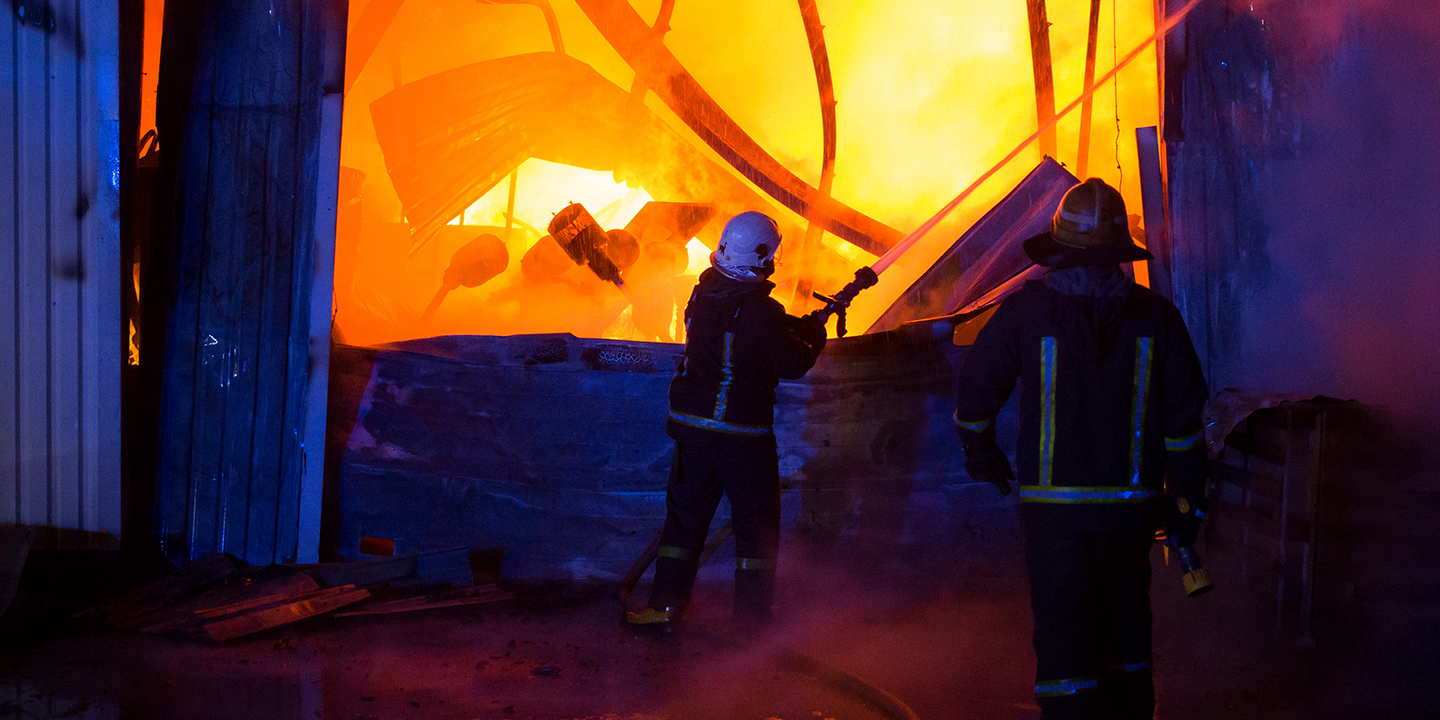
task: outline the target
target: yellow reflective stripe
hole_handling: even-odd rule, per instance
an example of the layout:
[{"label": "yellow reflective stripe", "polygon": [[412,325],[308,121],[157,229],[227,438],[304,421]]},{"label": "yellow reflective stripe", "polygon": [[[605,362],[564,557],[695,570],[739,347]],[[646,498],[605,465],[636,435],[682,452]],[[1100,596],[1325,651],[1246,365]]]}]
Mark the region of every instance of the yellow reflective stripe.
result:
[{"label": "yellow reflective stripe", "polygon": [[1055,425],[1055,385],[1057,342],[1055,337],[1042,337],[1041,342],[1041,407],[1040,470],[1040,485],[1049,485],[1052,478],[1053,452]]},{"label": "yellow reflective stripe", "polygon": [[1152,337],[1138,337],[1136,341],[1134,384],[1132,399],[1132,410],[1133,426],[1131,438],[1132,474],[1131,485],[1139,485],[1143,458],[1144,427],[1152,367]]},{"label": "yellow reflective stripe", "polygon": [[1055,486],[1021,485],[1019,497],[1021,502],[1059,504],[1135,503],[1148,501],[1159,496],[1159,491],[1154,489],[1129,489],[1110,486]]},{"label": "yellow reflective stripe", "polygon": [[736,557],[736,566],[737,570],[767,570],[776,568],[776,562],[774,559],[762,558],[746,558]]},{"label": "yellow reflective stripe", "polygon": [[695,553],[687,549],[675,546],[669,546],[661,545],[657,551],[657,556],[667,558],[682,560],[688,560],[694,557]]},{"label": "yellow reflective stripe", "polygon": [[724,337],[724,347],[722,361],[722,379],[717,394],[713,418],[717,421],[723,421],[728,403],[728,393],[733,377],[732,357],[734,332],[727,332]]},{"label": "yellow reflective stripe", "polygon": [[982,432],[990,428],[993,422],[993,418],[980,421],[972,422],[962,421],[959,417],[958,412],[952,416],[953,421],[958,427],[978,433]]},{"label": "yellow reflective stripe", "polygon": [[1193,449],[1199,445],[1202,439],[1203,431],[1197,429],[1197,431],[1185,437],[1177,438],[1165,437],[1165,443],[1167,451],[1178,452],[1187,451]]}]

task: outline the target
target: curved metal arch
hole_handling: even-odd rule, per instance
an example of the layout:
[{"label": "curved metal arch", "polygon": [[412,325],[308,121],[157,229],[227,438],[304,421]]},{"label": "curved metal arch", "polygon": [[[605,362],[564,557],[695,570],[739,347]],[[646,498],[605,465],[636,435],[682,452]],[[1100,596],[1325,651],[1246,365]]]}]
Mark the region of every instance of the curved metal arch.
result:
[{"label": "curved metal arch", "polygon": [[800,216],[817,218],[827,232],[879,256],[902,238],[900,232],[841,203],[823,200],[822,192],[798,177],[767,152],[732,119],[656,37],[652,30],[626,0],[576,0],[577,4],[611,45],[666,105],[672,109],[698,136],[736,170],[768,195]]}]

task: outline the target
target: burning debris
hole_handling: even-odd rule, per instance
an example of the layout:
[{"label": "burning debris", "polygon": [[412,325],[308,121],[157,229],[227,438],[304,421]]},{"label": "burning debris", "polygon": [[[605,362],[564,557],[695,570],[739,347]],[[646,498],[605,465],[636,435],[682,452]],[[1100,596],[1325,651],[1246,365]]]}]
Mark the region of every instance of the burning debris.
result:
[{"label": "burning debris", "polygon": [[638,253],[638,245],[633,236],[623,230],[605,232],[580,203],[571,203],[554,216],[549,225],[550,234],[576,265],[586,266],[600,279],[623,288],[619,264],[613,259],[612,255],[628,261],[625,266],[632,265]]}]

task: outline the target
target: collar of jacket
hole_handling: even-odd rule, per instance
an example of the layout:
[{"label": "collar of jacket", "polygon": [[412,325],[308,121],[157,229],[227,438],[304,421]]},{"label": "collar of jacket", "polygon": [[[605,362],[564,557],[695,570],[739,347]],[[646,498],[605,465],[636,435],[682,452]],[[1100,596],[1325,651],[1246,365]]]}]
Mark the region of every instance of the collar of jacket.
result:
[{"label": "collar of jacket", "polygon": [[1125,297],[1134,282],[1123,273],[1117,265],[1109,266],[1085,266],[1052,270],[1042,278],[1042,283],[1047,287],[1064,295],[1080,295],[1100,298],[1111,297]]},{"label": "collar of jacket", "polygon": [[722,298],[744,295],[752,293],[761,293],[768,295],[775,285],[767,280],[751,281],[740,281],[727,276],[712,267],[704,271],[700,276],[697,288],[697,295],[704,296]]}]

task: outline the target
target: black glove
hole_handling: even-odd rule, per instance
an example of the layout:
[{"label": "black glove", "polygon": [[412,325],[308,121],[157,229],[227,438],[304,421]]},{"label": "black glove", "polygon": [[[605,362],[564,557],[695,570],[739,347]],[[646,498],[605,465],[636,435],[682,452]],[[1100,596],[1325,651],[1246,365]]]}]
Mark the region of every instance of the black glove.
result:
[{"label": "black glove", "polygon": [[1176,548],[1192,546],[1196,542],[1202,522],[1205,516],[1204,500],[1177,495],[1166,519],[1166,545]]},{"label": "black glove", "polygon": [[817,354],[823,350],[827,340],[827,333],[825,320],[817,315],[813,314],[808,314],[802,317],[798,318],[794,326],[797,337],[803,342],[812,347]]},{"label": "black glove", "polygon": [[993,441],[979,441],[964,445],[965,455],[965,469],[972,479],[981,482],[987,482],[995,486],[1003,496],[1011,493],[1010,482],[1015,479],[1013,471],[1008,458],[1000,448]]}]

